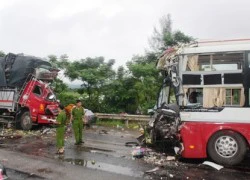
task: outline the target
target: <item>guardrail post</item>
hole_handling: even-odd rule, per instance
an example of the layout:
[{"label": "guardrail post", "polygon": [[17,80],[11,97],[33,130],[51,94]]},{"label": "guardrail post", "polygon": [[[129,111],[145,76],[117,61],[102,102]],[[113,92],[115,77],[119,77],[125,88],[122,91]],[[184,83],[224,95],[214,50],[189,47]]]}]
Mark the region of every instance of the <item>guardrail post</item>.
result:
[{"label": "guardrail post", "polygon": [[125,119],[125,123],[127,128],[130,126],[128,126],[129,124],[129,120],[127,119]]}]

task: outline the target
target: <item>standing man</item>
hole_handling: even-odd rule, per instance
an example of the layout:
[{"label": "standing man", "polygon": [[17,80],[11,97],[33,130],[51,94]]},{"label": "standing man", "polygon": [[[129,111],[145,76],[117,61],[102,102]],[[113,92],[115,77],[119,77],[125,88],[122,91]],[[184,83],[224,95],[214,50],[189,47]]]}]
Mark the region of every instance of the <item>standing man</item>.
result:
[{"label": "standing man", "polygon": [[59,113],[56,120],[56,124],[58,125],[56,131],[56,143],[58,151],[56,152],[59,154],[63,154],[64,152],[64,139],[66,124],[67,119],[66,114],[64,110],[64,106],[60,104],[58,108]]},{"label": "standing man", "polygon": [[80,100],[78,100],[76,101],[76,105],[77,106],[73,107],[71,114],[71,120],[73,127],[75,138],[75,145],[79,145],[85,142],[82,141],[83,122],[84,114],[84,107],[83,109],[82,104]]}]

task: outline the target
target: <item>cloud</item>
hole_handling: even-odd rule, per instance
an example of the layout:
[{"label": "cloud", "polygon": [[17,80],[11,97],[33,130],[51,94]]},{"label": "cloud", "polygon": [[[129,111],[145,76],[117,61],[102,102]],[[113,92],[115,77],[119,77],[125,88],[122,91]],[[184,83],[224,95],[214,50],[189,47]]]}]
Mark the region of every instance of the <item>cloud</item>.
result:
[{"label": "cloud", "polygon": [[116,59],[117,65],[123,64],[135,54],[139,54],[143,53],[148,44],[148,38],[152,33],[154,25],[156,26],[160,17],[168,13],[172,14],[174,29],[180,29],[185,33],[196,38],[207,38],[219,39],[243,37],[250,37],[250,26],[248,23],[248,8],[250,4],[247,0],[232,1],[218,0],[204,1],[192,0],[188,1],[174,0],[159,0],[155,1],[151,0],[82,0],[55,0],[51,1],[47,0],[40,1],[28,0],[0,0],[0,34],[1,50],[8,52],[31,54],[37,56],[45,57],[50,54],[60,55],[67,53],[71,59],[78,59],[88,57],[103,56],[107,59]]}]

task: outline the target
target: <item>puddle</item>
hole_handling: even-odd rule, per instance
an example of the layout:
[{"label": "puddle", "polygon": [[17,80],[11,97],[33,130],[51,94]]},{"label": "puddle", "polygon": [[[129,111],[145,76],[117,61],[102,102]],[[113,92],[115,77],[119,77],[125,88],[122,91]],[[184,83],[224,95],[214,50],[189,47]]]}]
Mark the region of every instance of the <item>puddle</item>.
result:
[{"label": "puddle", "polygon": [[82,146],[84,147],[77,147],[77,150],[88,152],[115,152],[115,151],[107,149],[96,148],[92,147]]},{"label": "puddle", "polygon": [[67,162],[73,165],[76,165],[86,167],[91,169],[100,170],[117,174],[120,174],[128,176],[137,177],[143,177],[144,173],[140,171],[134,171],[133,169],[126,167],[119,166],[105,163],[98,162],[92,161],[87,161],[82,159],[64,158],[66,159],[62,159],[62,161]]}]

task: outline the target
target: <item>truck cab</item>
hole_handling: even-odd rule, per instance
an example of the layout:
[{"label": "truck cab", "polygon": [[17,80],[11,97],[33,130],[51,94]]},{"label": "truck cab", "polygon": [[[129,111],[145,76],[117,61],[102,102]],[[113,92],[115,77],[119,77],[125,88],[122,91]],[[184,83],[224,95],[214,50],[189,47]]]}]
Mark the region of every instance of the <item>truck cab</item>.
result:
[{"label": "truck cab", "polygon": [[22,115],[19,119],[20,124],[23,130],[24,129],[30,129],[33,123],[34,124],[47,124],[53,122],[51,121],[55,121],[55,117],[58,113],[57,106],[58,108],[58,103],[54,94],[48,85],[48,84],[45,83],[36,79],[32,79],[32,80],[28,82],[18,102],[20,111],[23,111],[20,113],[26,115]]},{"label": "truck cab", "polygon": [[58,103],[52,89],[51,90],[50,83],[57,77],[58,70],[51,67],[51,64],[46,61],[36,57],[31,56],[17,55],[13,54],[9,54],[4,58],[0,59],[0,69],[3,69],[2,75],[0,79],[0,120],[10,122],[17,124],[19,128],[26,130],[30,130],[34,124],[49,124],[56,120],[55,119],[58,113]]}]

